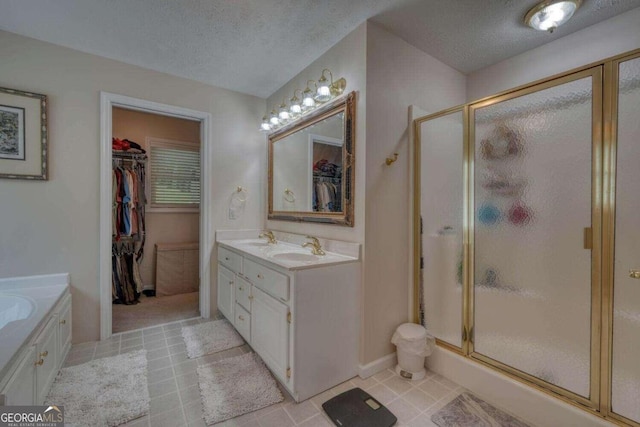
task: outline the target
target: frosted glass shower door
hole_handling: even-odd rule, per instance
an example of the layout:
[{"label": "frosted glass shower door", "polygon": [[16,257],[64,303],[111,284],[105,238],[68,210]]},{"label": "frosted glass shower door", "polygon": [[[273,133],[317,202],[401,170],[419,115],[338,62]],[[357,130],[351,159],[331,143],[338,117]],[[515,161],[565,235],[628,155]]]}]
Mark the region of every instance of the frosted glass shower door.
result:
[{"label": "frosted glass shower door", "polygon": [[615,214],[615,254],[614,275],[612,365],[611,404],[613,412],[640,423],[640,231],[640,57],[619,64],[618,94],[617,159]]},{"label": "frosted glass shower door", "polygon": [[592,278],[592,251],[588,248],[598,232],[589,233],[594,212],[593,227],[597,227],[597,210],[592,210],[592,161],[600,149],[599,122],[594,126],[594,118],[600,117],[600,67],[515,92],[471,106],[472,141],[474,154],[473,177],[473,195],[474,199],[472,243],[473,303],[472,356],[561,393],[580,396],[586,401],[591,398]]},{"label": "frosted glass shower door", "polygon": [[440,340],[459,348],[462,346],[463,300],[463,266],[464,172],[464,114],[461,109],[444,115],[418,120],[417,125],[416,140],[419,145],[420,203],[420,215],[422,219],[422,231],[421,242],[424,265],[422,276],[423,282],[422,303],[425,325],[430,333]]}]

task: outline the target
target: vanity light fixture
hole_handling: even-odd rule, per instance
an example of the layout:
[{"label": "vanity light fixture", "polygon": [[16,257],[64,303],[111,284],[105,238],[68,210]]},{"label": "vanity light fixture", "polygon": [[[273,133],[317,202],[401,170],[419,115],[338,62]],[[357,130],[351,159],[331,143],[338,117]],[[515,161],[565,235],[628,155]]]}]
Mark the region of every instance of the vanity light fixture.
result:
[{"label": "vanity light fixture", "polygon": [[[308,80],[304,90],[299,89],[295,89],[292,97],[287,105],[284,98],[281,105],[277,106],[268,114],[264,116],[260,125],[260,130],[267,133],[275,130],[291,122],[321,106],[326,102],[342,94],[346,87],[346,81],[343,77],[334,82],[332,72],[325,68],[322,72],[317,84],[315,80]],[[295,95],[299,92],[301,93],[301,98]],[[330,79],[327,79],[326,73],[329,74]]]},{"label": "vanity light fixture", "polygon": [[524,20],[525,24],[537,30],[553,32],[556,28],[565,23],[571,18],[582,3],[582,0],[545,0],[535,6],[526,13]]},{"label": "vanity light fixture", "polygon": [[280,123],[280,119],[279,121],[278,115],[275,110],[272,110],[269,121],[272,126],[278,126]]},{"label": "vanity light fixture", "polygon": [[299,89],[295,89],[293,97],[290,100],[290,113],[293,118],[298,117],[302,112],[302,108],[300,99],[296,96],[296,92],[303,92]]},{"label": "vanity light fixture", "polygon": [[278,117],[281,123],[285,123],[288,122],[291,117],[288,109],[284,100],[283,98],[283,101],[279,108],[279,110]]},{"label": "vanity light fixture", "polygon": [[[346,86],[346,80],[342,78],[334,82],[332,72],[328,69],[324,69],[318,81],[317,92],[315,98],[316,101],[321,102],[325,102],[343,93]],[[330,79],[330,84],[325,75],[325,72],[328,72]]]},{"label": "vanity light fixture", "polygon": [[269,132],[271,129],[271,125],[268,117],[267,116],[263,116],[262,122],[260,126],[260,130],[264,132]]},{"label": "vanity light fixture", "polygon": [[302,104],[302,111],[306,111],[315,107],[316,106],[316,102],[314,98],[314,92],[310,89],[309,84],[311,81],[316,87],[317,92],[317,86],[314,80],[307,80],[307,86],[302,93],[303,97]]}]

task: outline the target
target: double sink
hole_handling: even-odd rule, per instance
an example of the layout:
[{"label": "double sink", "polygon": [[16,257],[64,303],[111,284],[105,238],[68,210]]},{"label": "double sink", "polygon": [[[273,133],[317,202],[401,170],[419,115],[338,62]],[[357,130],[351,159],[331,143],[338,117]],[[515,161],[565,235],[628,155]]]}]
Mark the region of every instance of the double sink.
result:
[{"label": "double sink", "polygon": [[324,266],[332,264],[338,264],[346,262],[351,262],[358,259],[353,257],[331,252],[326,252],[323,256],[313,254],[307,249],[295,244],[279,241],[274,244],[261,239],[239,239],[237,240],[222,240],[218,242],[223,245],[252,255],[268,261],[285,268],[293,270],[298,269],[312,268],[316,266]]}]

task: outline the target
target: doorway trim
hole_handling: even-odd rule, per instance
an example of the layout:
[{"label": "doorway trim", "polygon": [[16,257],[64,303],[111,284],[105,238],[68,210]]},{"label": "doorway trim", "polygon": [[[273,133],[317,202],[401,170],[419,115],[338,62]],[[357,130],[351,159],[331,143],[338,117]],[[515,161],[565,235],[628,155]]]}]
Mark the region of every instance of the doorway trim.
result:
[{"label": "doorway trim", "polygon": [[210,204],[211,186],[210,181],[213,165],[211,154],[211,131],[212,115],[209,113],[101,91],[100,96],[100,173],[99,276],[100,302],[100,340],[108,339],[112,334],[111,262],[110,261],[112,233],[111,214],[112,203],[111,196],[112,176],[112,108],[115,107],[196,121],[200,122],[201,187],[199,248],[200,252],[199,269],[200,284],[199,289],[199,306],[201,318],[210,318],[210,258],[213,248],[210,223],[211,208]]}]

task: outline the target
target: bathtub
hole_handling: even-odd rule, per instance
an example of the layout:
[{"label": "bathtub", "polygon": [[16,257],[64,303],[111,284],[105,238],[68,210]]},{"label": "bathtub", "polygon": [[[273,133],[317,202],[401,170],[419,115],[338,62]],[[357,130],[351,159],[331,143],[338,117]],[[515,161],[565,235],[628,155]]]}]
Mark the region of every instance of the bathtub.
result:
[{"label": "bathtub", "polygon": [[0,380],[5,376],[6,372],[16,359],[23,348],[43,325],[44,321],[53,308],[69,291],[69,274],[64,274],[48,275],[0,279]]},{"label": "bathtub", "polygon": [[12,322],[28,318],[35,308],[35,302],[30,298],[18,295],[0,293],[0,331],[8,324]]}]

